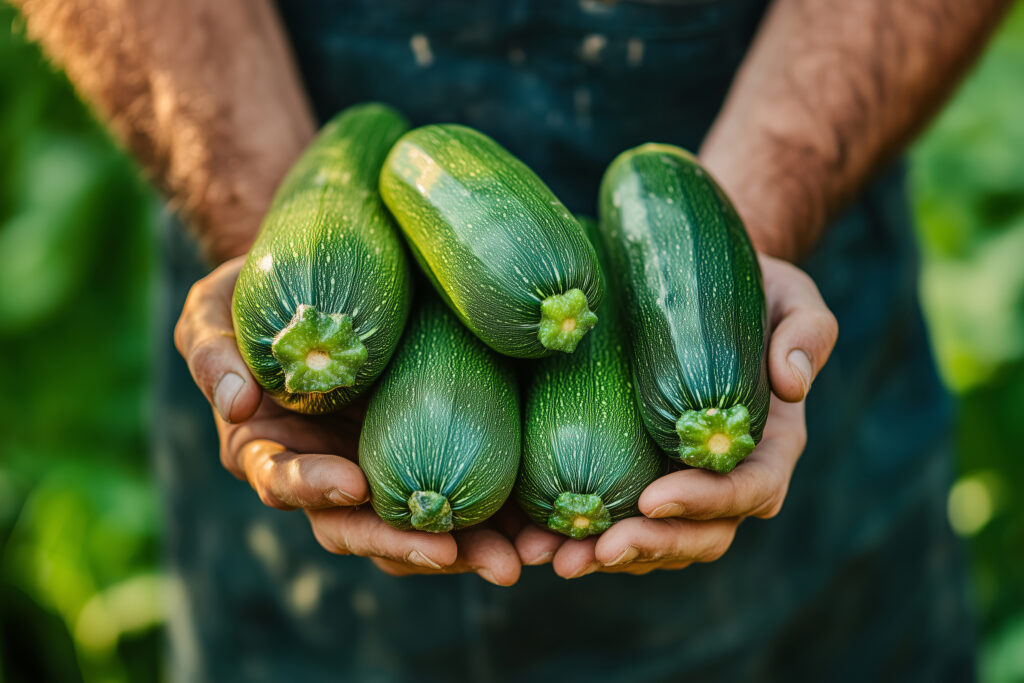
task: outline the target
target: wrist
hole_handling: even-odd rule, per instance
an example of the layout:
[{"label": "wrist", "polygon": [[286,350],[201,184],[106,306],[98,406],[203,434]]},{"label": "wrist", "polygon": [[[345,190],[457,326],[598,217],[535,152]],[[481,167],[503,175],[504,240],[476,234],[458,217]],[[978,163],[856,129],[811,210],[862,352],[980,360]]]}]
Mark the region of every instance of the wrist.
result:
[{"label": "wrist", "polygon": [[247,252],[256,236],[264,216],[272,201],[278,185],[313,134],[311,122],[307,131],[289,137],[290,143],[273,149],[252,150],[247,154],[218,154],[222,168],[194,175],[188,194],[181,203],[181,207],[194,225],[203,253],[212,263],[217,264]]},{"label": "wrist", "polygon": [[255,238],[264,215],[271,202],[278,181],[251,176],[237,179],[220,178],[212,179],[182,203],[181,209],[193,226],[203,253],[210,262],[215,265],[247,252]]},{"label": "wrist", "polygon": [[825,187],[826,169],[819,169],[816,161],[796,149],[770,142],[758,144],[737,143],[738,137],[726,138],[713,132],[700,150],[700,159],[734,204],[743,221],[757,251],[791,262],[797,261],[812,248],[824,226],[828,212]]}]

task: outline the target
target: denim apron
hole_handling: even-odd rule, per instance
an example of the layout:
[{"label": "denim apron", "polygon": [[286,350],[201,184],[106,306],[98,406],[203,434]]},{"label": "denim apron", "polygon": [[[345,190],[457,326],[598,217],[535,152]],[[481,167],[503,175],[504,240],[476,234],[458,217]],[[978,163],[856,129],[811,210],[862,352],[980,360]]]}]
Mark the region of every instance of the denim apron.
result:
[{"label": "denim apron", "polygon": [[[879,176],[826,233],[817,250],[804,264],[840,321],[841,339],[807,402],[809,439],[781,515],[770,521],[744,521],[729,552],[715,563],[639,577],[597,574],[575,581],[560,580],[549,567],[527,568],[513,589],[491,587],[475,575],[391,579],[362,558],[332,556],[316,545],[304,515],[265,509],[250,488],[220,468],[211,413],[170,344],[170,329],[188,288],[205,271],[180,229],[170,221],[165,241],[165,331],[159,387],[162,412],[155,445],[158,474],[165,490],[167,559],[173,593],[171,674],[179,681],[758,681],[970,680],[973,675],[973,637],[959,550],[945,522],[944,503],[950,477],[949,404],[934,369],[917,302],[915,254],[902,164]],[[713,120],[764,10],[765,0],[619,2],[543,0],[491,1],[306,0],[279,4],[320,120],[351,104],[373,99],[396,105],[416,124],[454,120],[487,132],[531,166],[573,211],[594,214],[600,173],[619,151],[650,140],[696,148]]]}]

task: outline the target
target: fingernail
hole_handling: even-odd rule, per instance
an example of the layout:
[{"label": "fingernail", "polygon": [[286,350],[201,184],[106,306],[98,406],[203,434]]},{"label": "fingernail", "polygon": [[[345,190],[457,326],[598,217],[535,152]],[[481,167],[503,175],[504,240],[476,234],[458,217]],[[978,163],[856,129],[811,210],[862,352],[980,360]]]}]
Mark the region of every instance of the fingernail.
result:
[{"label": "fingernail", "polygon": [[423,567],[434,569],[441,569],[441,566],[416,549],[409,552],[406,558],[407,562]]},{"label": "fingernail", "polygon": [[550,551],[542,553],[534,558],[525,564],[532,565],[536,565],[543,564],[551,560],[554,556],[554,552]]},{"label": "fingernail", "polygon": [[787,361],[790,367],[800,380],[803,386],[805,396],[811,385],[812,368],[810,360],[806,352],[800,349],[794,349],[787,355]]},{"label": "fingernail", "polygon": [[677,503],[666,503],[654,509],[648,516],[651,518],[674,517],[682,516],[684,512],[683,506]]},{"label": "fingernail", "polygon": [[632,561],[638,557],[639,553],[638,549],[631,545],[628,545],[613,561],[604,564],[604,566],[609,567],[627,563]]},{"label": "fingernail", "polygon": [[231,421],[230,412],[233,402],[244,385],[244,380],[237,374],[232,372],[228,372],[220,379],[215,388],[214,395],[214,401],[216,409],[223,419],[229,422]]},{"label": "fingernail", "polygon": [[589,563],[584,567],[576,573],[566,578],[570,579],[574,579],[582,577],[590,574],[594,572],[601,566],[597,563]]},{"label": "fingernail", "polygon": [[334,504],[340,506],[352,506],[360,504],[362,501],[347,493],[338,489],[332,489],[326,493],[326,497]]},{"label": "fingernail", "polygon": [[482,568],[477,570],[478,575],[486,581],[492,584],[496,585],[500,585],[495,578],[491,571],[487,569]]}]

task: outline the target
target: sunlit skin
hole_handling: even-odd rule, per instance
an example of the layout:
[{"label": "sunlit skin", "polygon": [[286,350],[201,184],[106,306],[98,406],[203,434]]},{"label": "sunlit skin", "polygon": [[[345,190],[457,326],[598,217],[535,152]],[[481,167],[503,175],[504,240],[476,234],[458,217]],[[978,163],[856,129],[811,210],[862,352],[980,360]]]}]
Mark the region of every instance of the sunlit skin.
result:
[{"label": "sunlit skin", "polygon": [[[367,556],[391,574],[474,572],[502,586],[516,581],[524,564],[552,563],[559,576],[577,576],[597,570],[643,572],[716,559],[726,551],[743,516],[769,517],[778,512],[805,439],[802,402],[835,342],[836,324],[809,277],[781,260],[761,258],[772,325],[768,362],[773,396],[763,440],[739,467],[726,476],[695,470],[671,473],[651,484],[640,499],[641,518],[622,520],[596,539],[575,542],[526,524],[513,510],[484,527],[438,535],[393,530],[365,506],[367,482],[353,461],[362,409],[355,406],[331,418],[311,418],[288,412],[264,397],[239,356],[231,328],[230,299],[241,261],[229,261],[195,286],[180,318],[175,340],[201,390],[214,407],[224,467],[248,481],[268,506],[305,509],[319,543],[332,552]],[[925,0],[900,4],[884,0],[774,0],[699,156],[734,202],[758,250],[793,262],[811,250],[827,223],[885,161],[896,155],[937,109],[974,58],[1009,2],[1005,0]],[[313,134],[315,124],[275,11],[268,0],[207,0],[96,2],[92,0],[16,0],[32,37],[39,40],[83,96],[174,202],[188,210],[211,262],[219,262],[247,251],[279,179]]]},{"label": "sunlit skin", "polygon": [[[396,530],[381,520],[368,504],[370,488],[356,463],[359,432],[366,404],[362,400],[334,415],[308,416],[288,411],[263,394],[240,357],[234,342],[228,305],[243,258],[229,260],[193,287],[175,333],[175,342],[187,361],[197,383],[211,402],[220,440],[221,463],[237,477],[248,482],[266,505],[283,510],[304,508],[317,541],[330,553],[370,557],[383,570],[393,574],[475,572],[491,583],[511,586],[519,577],[521,564],[510,539],[526,525],[525,517],[512,504],[482,526],[452,533],[432,533]],[[218,398],[218,385],[226,372],[244,379],[244,384],[233,398]]]},{"label": "sunlit skin", "polygon": [[[670,473],[651,484],[640,497],[640,510],[650,518],[623,519],[598,537],[579,541],[531,525],[512,502],[484,525],[452,533],[435,534],[396,530],[379,519],[368,504],[369,488],[355,461],[363,407],[361,403],[334,416],[312,417],[289,412],[264,396],[237,353],[230,327],[229,301],[242,259],[230,260],[192,288],[176,332],[176,342],[200,387],[215,406],[214,415],[220,436],[222,464],[232,473],[250,483],[265,504],[280,509],[304,508],[318,542],[330,552],[371,557],[379,568],[394,575],[474,572],[496,585],[511,585],[520,577],[521,565],[553,562],[555,572],[564,577],[578,577],[597,570],[645,573],[657,568],[681,568],[695,561],[711,561],[726,551],[742,516],[772,517],[781,506],[792,470],[804,444],[803,399],[810,384],[788,361],[792,349],[805,350],[816,371],[826,359],[836,338],[835,322],[811,280],[798,269],[778,259],[761,256],[773,332],[769,349],[769,370],[775,393],[794,404],[773,398],[764,438],[758,448],[728,476],[697,470]],[[232,400],[218,399],[216,383],[225,372],[233,372],[245,381]],[[573,525],[590,524],[587,519],[575,519]],[[675,519],[685,508],[688,519]]]}]

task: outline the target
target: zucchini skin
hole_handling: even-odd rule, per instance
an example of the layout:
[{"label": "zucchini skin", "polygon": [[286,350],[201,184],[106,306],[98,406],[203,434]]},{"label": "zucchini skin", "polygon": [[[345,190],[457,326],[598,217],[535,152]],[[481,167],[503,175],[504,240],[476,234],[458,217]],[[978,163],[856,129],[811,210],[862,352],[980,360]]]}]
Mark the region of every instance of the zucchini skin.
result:
[{"label": "zucchini skin", "polygon": [[[463,125],[443,124],[416,128],[400,138],[389,155],[380,176],[381,195],[404,233],[417,260],[444,300],[479,338],[499,353],[520,358],[542,357],[556,350],[570,353],[594,323],[604,289],[594,251],[574,217],[530,169],[490,138]],[[567,317],[572,317],[569,336],[559,336],[559,324]]]},{"label": "zucchini skin", "polygon": [[[313,414],[334,412],[370,386],[383,370],[398,344],[411,305],[411,274],[401,240],[376,190],[379,171],[390,147],[409,127],[403,115],[384,105],[371,103],[348,108],[329,121],[287,174],[277,192],[240,273],[233,297],[232,313],[239,350],[259,384],[280,404],[298,412]],[[302,354],[312,346],[322,345],[340,365],[335,375],[323,376],[304,366]],[[290,375],[297,362],[298,374]]]},{"label": "zucchini skin", "polygon": [[359,463],[371,487],[373,507],[381,518],[396,528],[440,532],[463,528],[484,521],[500,508],[512,490],[520,458],[521,430],[517,380],[507,360],[494,353],[469,332],[446,307],[432,295],[417,306],[402,343],[370,400],[359,443]]},{"label": "zucchini skin", "polygon": [[[666,471],[667,461],[646,432],[636,401],[630,369],[628,333],[613,289],[607,291],[602,309],[602,323],[583,340],[571,356],[560,355],[537,362],[527,391],[524,414],[524,450],[515,491],[520,506],[535,523],[578,539],[600,533],[622,518],[638,515],[637,502],[643,490]],[[607,273],[606,263],[593,220],[579,219],[594,244],[603,270]]]},{"label": "zucchini skin", "polygon": [[[648,144],[624,152],[611,163],[602,180],[599,203],[600,229],[617,283],[622,286],[633,337],[632,365],[640,409],[649,432],[660,447],[685,463],[722,472],[730,471],[760,440],[768,412],[770,394],[766,359],[768,331],[762,276],[756,254],[740,218],[727,196],[691,154],[672,145]],[[705,447],[710,438],[724,434],[730,442],[728,450]]]}]

